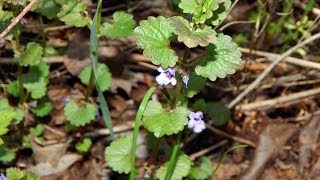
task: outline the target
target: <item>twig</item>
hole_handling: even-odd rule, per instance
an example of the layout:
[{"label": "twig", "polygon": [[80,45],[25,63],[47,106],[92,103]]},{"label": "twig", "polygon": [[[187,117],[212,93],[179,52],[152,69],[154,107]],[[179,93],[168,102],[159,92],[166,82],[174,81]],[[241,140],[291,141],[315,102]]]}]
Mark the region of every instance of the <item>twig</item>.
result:
[{"label": "twig", "polygon": [[255,21],[233,21],[231,22],[230,22],[221,27],[219,30],[223,31],[224,29],[232,25],[239,24],[248,24],[255,23]]},{"label": "twig", "polygon": [[276,65],[286,57],[293,53],[294,52],[299,48],[319,38],[320,38],[320,33],[318,33],[316,34],[291,48],[284,53],[268,66],[268,68],[264,70],[258,78],[252,83],[251,83],[249,87],[241,93],[232,101],[228,104],[228,108],[232,108],[248,94],[258,86],[262,81],[272,70]]},{"label": "twig", "polygon": [[[115,133],[126,131],[132,129],[133,129],[134,125],[134,121],[130,121],[128,122],[127,122],[123,124],[116,126],[115,125],[113,129]],[[88,137],[89,135],[89,137],[106,136],[110,134],[110,133],[109,129],[105,128],[104,129],[100,129],[93,132],[89,132],[84,135],[84,136]]]},{"label": "twig", "polygon": [[201,150],[197,152],[190,155],[189,154],[189,158],[192,162],[193,161],[197,158],[211,151],[224,145],[227,144],[228,141],[227,140],[224,140],[220,141],[220,142],[209,147]]},{"label": "twig", "polygon": [[[58,63],[62,63],[64,62],[64,58],[61,56],[57,56],[59,57],[45,57],[44,56],[43,61],[50,64]],[[8,58],[0,57],[0,64],[12,64],[16,63],[14,58]]]},{"label": "twig", "polygon": [[[235,0],[227,12],[226,18],[230,13],[231,11],[238,2],[240,0]],[[221,21],[218,25],[214,27],[214,31],[215,30],[225,21]]]},{"label": "twig", "polygon": [[233,140],[238,142],[246,144],[252,147],[256,147],[256,144],[253,142],[249,140],[236,136],[231,135],[218,129],[214,127],[209,124],[206,123],[206,127],[211,131],[214,133],[219,135]]},{"label": "twig", "polygon": [[239,106],[240,110],[243,111],[254,110],[268,108],[274,106],[278,104],[280,105],[283,103],[289,103],[293,101],[295,101],[299,99],[304,98],[315,95],[320,94],[320,88],[315,88],[313,89],[301,92],[289,94],[289,95],[283,97],[279,97],[262,101],[259,101],[247,104],[243,104]]},{"label": "twig", "polygon": [[0,34],[0,40],[2,40],[11,30],[24,16],[32,7],[37,1],[38,0],[32,0],[24,9],[19,15],[12,20],[10,25]]},{"label": "twig", "polygon": [[[305,60],[293,57],[286,57],[282,60],[285,62],[286,62],[297,65],[304,67],[306,67],[320,70],[320,64],[318,63]],[[277,54],[273,53],[256,50],[252,50],[251,54],[265,57],[270,61],[276,61],[273,59],[276,59],[282,57],[282,55]],[[250,49],[239,47],[238,46],[238,50],[239,50],[244,53],[250,53]]]}]

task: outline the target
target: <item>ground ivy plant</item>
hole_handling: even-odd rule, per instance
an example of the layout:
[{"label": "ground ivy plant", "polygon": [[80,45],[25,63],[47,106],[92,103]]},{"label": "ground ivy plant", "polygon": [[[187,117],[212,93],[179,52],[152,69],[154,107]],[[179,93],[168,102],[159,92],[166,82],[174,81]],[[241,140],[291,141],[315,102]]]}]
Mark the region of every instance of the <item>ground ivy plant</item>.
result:
[{"label": "ground ivy plant", "polygon": [[[134,29],[134,34],[137,39],[137,45],[142,49],[145,56],[150,58],[152,63],[157,66],[159,74],[155,79],[162,93],[161,95],[151,95],[156,88],[154,87],[147,92],[138,110],[135,122],[134,135],[119,138],[112,142],[105,150],[105,158],[108,165],[115,171],[119,173],[130,173],[130,179],[134,179],[138,177],[148,177],[152,176],[161,179],[182,179],[185,177],[192,179],[207,179],[212,175],[213,171],[210,159],[206,157],[202,157],[194,162],[183,152],[179,149],[181,140],[188,128],[197,133],[202,132],[205,128],[205,115],[219,119],[221,121],[215,121],[216,125],[221,125],[225,123],[230,116],[229,111],[220,104],[216,102],[205,102],[202,98],[192,106],[188,104],[188,99],[199,93],[201,89],[205,86],[206,78],[214,82],[218,78],[224,78],[228,75],[233,74],[242,67],[241,53],[237,49],[237,45],[233,42],[231,37],[213,28],[226,18],[227,11],[231,5],[231,0],[182,0],[178,5],[186,15],[169,17],[160,16],[156,17],[151,16],[144,20],[140,21],[139,26]],[[161,165],[150,166],[150,161],[154,160],[157,154],[159,146],[155,146],[149,161],[139,172],[135,166],[135,157],[137,138],[140,122],[142,122],[144,128],[153,134],[159,144],[165,139],[172,139],[173,136],[177,140],[171,149],[167,149],[171,154],[167,162]],[[188,56],[192,48],[203,47],[205,51],[204,55],[192,59]],[[176,49],[172,47],[179,43],[185,46],[184,53],[178,53]],[[213,112],[211,106],[216,107],[223,115]],[[191,20],[186,17],[192,16]],[[177,54],[183,54],[181,57]],[[152,100],[148,100],[152,96]]]}]

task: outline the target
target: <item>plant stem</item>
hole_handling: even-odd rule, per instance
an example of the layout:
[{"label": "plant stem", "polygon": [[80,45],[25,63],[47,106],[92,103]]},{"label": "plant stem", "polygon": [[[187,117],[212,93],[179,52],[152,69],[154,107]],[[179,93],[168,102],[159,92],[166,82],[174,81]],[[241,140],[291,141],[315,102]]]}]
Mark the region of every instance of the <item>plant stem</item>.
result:
[{"label": "plant stem", "polygon": [[177,155],[179,151],[180,141],[181,143],[182,132],[184,131],[180,131],[177,136],[177,138],[175,146],[173,148],[172,152],[168,166],[167,171],[165,176],[165,180],[169,180],[171,177],[175,167],[177,158]]},{"label": "plant stem", "polygon": [[87,102],[93,91],[95,85],[94,80],[94,72],[93,67],[91,70],[89,82],[87,88],[86,96],[85,97],[85,101]]}]

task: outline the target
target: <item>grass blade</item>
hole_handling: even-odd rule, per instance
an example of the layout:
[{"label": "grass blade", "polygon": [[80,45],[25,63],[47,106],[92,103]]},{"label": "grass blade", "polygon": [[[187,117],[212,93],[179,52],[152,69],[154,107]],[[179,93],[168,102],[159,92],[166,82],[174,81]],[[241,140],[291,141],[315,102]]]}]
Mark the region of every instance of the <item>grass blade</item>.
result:
[{"label": "grass blade", "polygon": [[99,0],[96,12],[94,16],[91,28],[90,37],[90,54],[92,61],[92,65],[96,84],[96,88],[98,93],[98,97],[104,121],[107,127],[108,128],[113,139],[115,139],[115,137],[112,125],[110,114],[107,103],[100,88],[98,81],[96,79],[98,78],[96,77],[97,71],[98,54],[99,42],[99,37],[98,37],[101,21],[101,12],[102,0]]},{"label": "grass blade", "polygon": [[143,114],[147,105],[148,101],[152,95],[153,91],[157,88],[154,86],[149,89],[145,95],[140,105],[136,115],[134,129],[132,144],[131,159],[131,165],[130,180],[134,180],[135,178],[135,168],[136,150],[137,140],[140,124]]},{"label": "grass blade", "polygon": [[175,167],[177,158],[177,155],[179,151],[179,149],[182,133],[184,131],[180,131],[177,136],[177,140],[175,146],[173,148],[170,159],[167,170],[165,177],[165,180],[169,180],[171,177]]}]

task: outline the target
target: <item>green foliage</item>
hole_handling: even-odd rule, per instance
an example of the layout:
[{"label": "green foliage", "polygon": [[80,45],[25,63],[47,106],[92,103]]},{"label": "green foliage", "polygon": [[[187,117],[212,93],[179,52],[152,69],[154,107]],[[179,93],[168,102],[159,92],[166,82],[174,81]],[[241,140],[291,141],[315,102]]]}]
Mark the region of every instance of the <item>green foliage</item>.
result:
[{"label": "green foliage", "polygon": [[28,172],[20,170],[20,169],[13,167],[6,169],[6,176],[8,180],[37,180],[37,176],[33,173],[28,171]]},{"label": "green foliage", "polygon": [[[110,72],[108,67],[105,64],[101,63],[97,63],[96,79],[98,82],[100,89],[102,92],[107,90],[110,88],[112,80],[112,76]],[[83,69],[80,75],[81,82],[87,85],[89,84],[89,81],[92,69],[92,66],[88,66]]]},{"label": "green foliage", "polygon": [[231,118],[231,114],[230,110],[221,103],[217,102],[209,102],[208,104],[207,102],[208,114],[212,119],[213,119],[212,124],[216,126],[221,126],[227,123],[230,118]]},{"label": "green foliage", "polygon": [[8,100],[5,98],[0,98],[0,110],[6,109],[11,107],[10,106]]},{"label": "green foliage", "polygon": [[31,97],[34,99],[39,99],[46,95],[46,88],[48,81],[49,70],[49,66],[44,62],[43,61],[38,64],[31,66],[28,72],[24,74],[23,75],[23,85],[26,90],[31,93]]},{"label": "green foliage", "polygon": [[16,52],[14,56],[15,56],[15,58],[20,65],[25,66],[38,64],[42,59],[43,48],[42,48],[40,44],[33,42],[29,42],[31,43],[28,43],[26,48],[24,52]]},{"label": "green foliage", "polygon": [[193,14],[193,19],[196,24],[201,24],[205,23],[206,20],[211,18],[213,15],[213,11],[217,10],[219,7],[219,3],[223,2],[225,0],[182,0],[179,5],[179,6],[183,11],[185,13]]},{"label": "green foliage", "polygon": [[68,1],[64,3],[62,2],[60,2],[62,6],[62,7],[60,11],[57,15],[60,20],[64,22],[68,25],[71,25],[77,27],[83,27],[89,24],[89,22],[88,18],[84,16],[84,12],[86,8],[86,5],[82,2],[75,0],[71,0],[73,1]]},{"label": "green foliage", "polygon": [[44,131],[44,126],[42,124],[38,123],[35,127],[32,127],[29,129],[30,133],[36,136],[40,136]]},{"label": "green foliage", "polygon": [[6,3],[10,3],[14,5],[22,5],[20,6],[27,5],[25,4],[29,1],[25,0],[6,0]]},{"label": "green foliage", "polygon": [[207,157],[204,156],[200,157],[198,162],[195,162],[194,166],[193,164],[192,166],[189,172],[188,178],[189,177],[190,179],[199,180],[204,180],[208,179],[211,175],[213,171],[211,160]]},{"label": "green foliage", "polygon": [[211,24],[216,26],[217,25],[227,17],[227,10],[230,8],[231,4],[231,0],[224,0],[226,1],[219,4],[219,8],[213,13],[213,16],[207,21],[211,22]]},{"label": "green foliage", "polygon": [[176,55],[175,51],[169,48],[170,41],[170,37],[173,35],[173,31],[169,23],[168,19],[161,16],[157,17],[158,18],[153,17],[149,17],[148,20],[142,20],[139,27],[135,28],[134,32],[137,38],[137,45],[141,47],[144,51],[143,52],[145,56],[150,57],[152,62],[156,65],[160,65],[164,68],[173,67],[178,60],[178,56]]},{"label": "green foliage", "polygon": [[[173,180],[181,180],[188,175],[191,166],[191,162],[188,156],[184,154],[181,154],[178,158],[174,169],[172,175],[170,179]],[[163,180],[165,179],[166,172],[168,167],[168,163],[166,163],[166,164],[156,171],[156,175],[158,179]]]},{"label": "green foliage", "polygon": [[55,0],[41,0],[38,5],[37,11],[42,15],[46,17],[51,20],[52,19],[56,18],[58,13],[60,9],[60,7],[56,2]]},{"label": "green foliage", "polygon": [[110,144],[110,146],[105,149],[105,159],[108,165],[115,171],[119,173],[123,173],[128,174],[130,171],[130,166],[131,154],[130,154],[132,146],[132,137],[130,136],[126,136],[117,139]]},{"label": "green foliage", "polygon": [[9,19],[13,17],[13,12],[11,11],[3,11],[0,7],[0,21],[4,21]]},{"label": "green foliage", "polygon": [[[1,136],[7,133],[8,131],[8,127],[10,124],[10,123],[13,119],[16,113],[10,108],[5,108],[0,110],[0,136]],[[0,139],[0,145],[4,143],[3,142],[1,138]]]},{"label": "green foliage", "polygon": [[192,109],[194,112],[201,111],[205,114],[209,111],[208,110],[207,105],[204,99],[200,99],[198,100],[193,104]]},{"label": "green foliage", "polygon": [[142,120],[145,128],[154,133],[155,136],[159,138],[160,137],[164,135],[170,135],[178,133],[178,132],[183,130],[184,126],[188,123],[188,117],[189,113],[186,107],[179,107],[179,106],[172,110],[167,110],[162,108],[162,106],[160,102],[151,100],[147,105],[143,115],[143,119]]},{"label": "green foliage", "polygon": [[123,37],[126,37],[131,35],[135,26],[135,22],[132,14],[122,11],[117,11],[113,14],[113,18],[114,22],[113,24],[106,22],[102,24],[101,31],[101,35],[106,36],[106,37],[111,39],[115,39]]},{"label": "green foliage", "polygon": [[192,97],[200,92],[200,90],[204,88],[206,83],[206,79],[201,76],[197,75],[196,73],[192,72],[191,74],[190,72],[188,86],[183,88],[184,89],[184,93],[187,97],[192,98]]},{"label": "green foliage", "polygon": [[197,28],[195,29],[191,26],[190,25],[188,21],[182,17],[178,16],[174,16],[169,19],[170,24],[174,32],[178,37],[178,41],[184,43],[187,47],[191,48],[195,47],[199,45],[203,47],[207,46],[210,43],[214,43],[216,38],[215,36],[216,32],[209,26],[205,26],[204,28]]},{"label": "green foliage", "polygon": [[84,138],[83,141],[76,144],[76,150],[80,153],[84,153],[88,152],[88,151],[90,148],[92,144],[92,142],[90,138]]},{"label": "green foliage", "polygon": [[12,81],[8,84],[7,89],[8,93],[12,95],[14,97],[19,97],[19,88],[18,81]]},{"label": "green foliage", "polygon": [[5,163],[3,164],[7,164],[14,160],[14,159],[16,155],[14,151],[10,151],[6,146],[2,144],[1,146],[0,144],[0,162]]},{"label": "green foliage", "polygon": [[73,101],[72,101],[68,103],[67,103],[64,108],[66,119],[73,125],[78,127],[79,126],[83,126],[88,123],[95,118],[96,114],[96,108],[94,104],[88,103],[85,104],[81,107],[79,107],[77,103]]},{"label": "green foliage", "polygon": [[208,77],[211,81],[215,81],[217,77],[222,78],[226,77],[227,74],[234,74],[236,70],[242,67],[241,52],[237,50],[237,46],[232,40],[230,36],[222,34],[218,34],[216,43],[210,45],[206,47],[206,53],[204,57],[199,59],[200,63],[196,66],[195,70],[196,74],[200,75],[204,77]]},{"label": "green foliage", "polygon": [[38,117],[42,117],[46,116],[52,111],[53,107],[52,103],[49,101],[42,100],[38,101],[38,102],[37,106],[35,110],[35,115]]},{"label": "green foliage", "polygon": [[59,52],[51,45],[46,45],[44,48],[44,56],[49,57],[59,56]]}]

